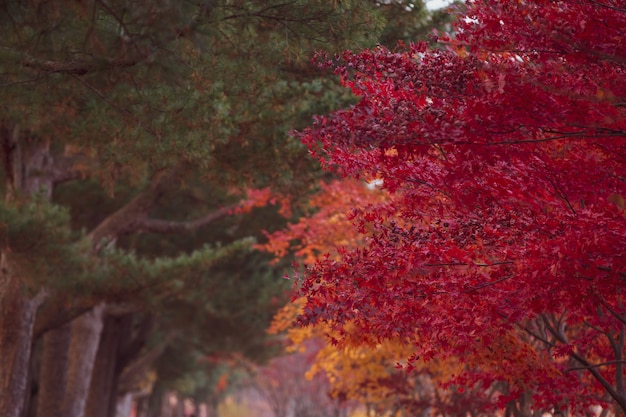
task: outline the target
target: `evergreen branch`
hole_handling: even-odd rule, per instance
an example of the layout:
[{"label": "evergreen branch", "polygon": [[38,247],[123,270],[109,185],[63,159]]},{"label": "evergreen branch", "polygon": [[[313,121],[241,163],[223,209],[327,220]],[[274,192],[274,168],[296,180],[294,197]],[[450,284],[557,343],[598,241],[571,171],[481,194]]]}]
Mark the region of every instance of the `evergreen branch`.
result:
[{"label": "evergreen branch", "polygon": [[160,136],[156,132],[151,129],[147,127],[143,120],[129,110],[120,106],[112,101],[105,95],[100,91],[92,85],[80,77],[74,74],[69,74],[74,78],[80,82],[97,95],[104,101],[112,107],[121,113],[126,115],[130,117],[139,123],[139,126],[156,139]]},{"label": "evergreen branch", "polygon": [[63,73],[75,76],[84,75],[91,72],[98,71],[104,71],[112,69],[125,68],[131,67],[142,61],[145,57],[137,59],[124,59],[94,62],[90,62],[79,60],[63,61],[41,60],[35,58],[27,55],[22,61],[22,65],[27,68],[35,69],[44,73],[44,74]]},{"label": "evergreen branch", "polygon": [[185,221],[172,221],[157,219],[151,219],[145,218],[137,222],[133,231],[165,234],[172,233],[178,233],[190,231],[203,227],[233,212],[233,210],[239,205],[232,205],[221,208],[195,220]]}]

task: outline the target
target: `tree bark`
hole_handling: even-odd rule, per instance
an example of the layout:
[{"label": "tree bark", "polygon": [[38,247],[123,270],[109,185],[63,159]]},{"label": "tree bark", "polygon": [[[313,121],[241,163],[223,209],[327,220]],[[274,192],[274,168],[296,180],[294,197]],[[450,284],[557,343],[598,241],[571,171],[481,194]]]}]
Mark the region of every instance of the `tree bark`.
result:
[{"label": "tree bark", "polygon": [[43,350],[41,358],[42,364],[39,376],[39,393],[37,403],[37,416],[42,417],[63,417],[63,412],[62,407],[67,380],[66,370],[68,365],[68,354],[71,331],[71,325],[67,324],[44,334],[43,340]]},{"label": "tree bark", "polygon": [[[42,349],[34,342],[31,349],[28,381],[25,395],[26,395],[22,412],[20,417],[36,417],[36,408],[38,399],[39,377],[41,351]],[[33,339],[37,338],[34,334]]]},{"label": "tree bark", "polygon": [[7,253],[3,250],[0,254],[0,357],[2,361],[0,368],[0,416],[7,417],[20,417],[24,404],[28,382],[32,336],[36,312],[47,295],[44,290],[39,291],[34,297],[28,297],[24,292],[23,284],[12,268]]},{"label": "tree bark", "polygon": [[132,322],[132,315],[128,315],[121,317],[117,317],[108,315],[105,319],[102,335],[98,349],[87,403],[86,414],[87,417],[114,417],[118,392],[117,388],[121,369],[119,357],[121,352],[121,346],[122,338],[130,334]]},{"label": "tree bark", "polygon": [[[37,310],[48,296],[48,291],[44,288],[37,289],[35,296],[29,297],[26,292],[25,277],[20,276],[19,266],[10,259],[11,249],[2,240],[0,250],[0,356],[3,362],[0,368],[0,415],[4,417],[18,417],[21,413],[27,393],[31,349],[33,340],[33,331]],[[72,164],[65,161],[61,164],[57,164],[50,151],[50,142],[30,135],[21,131],[18,125],[11,125],[3,121],[0,125],[0,147],[6,183],[5,201],[9,204],[14,202],[27,200],[37,193],[49,200],[55,184],[71,179]]]},{"label": "tree bark", "polygon": [[67,381],[62,409],[64,417],[84,417],[86,404],[97,350],[102,332],[104,304],[100,304],[71,323],[71,335],[69,351],[69,361],[67,369]]},{"label": "tree bark", "polygon": [[[42,288],[34,297],[27,296],[24,281],[24,277],[20,276],[19,267],[10,258],[11,249],[4,242],[0,242],[0,307],[0,357],[3,363],[0,369],[0,414],[4,417],[19,417],[23,409],[28,381],[33,329],[37,310],[47,296],[47,292]],[[29,138],[22,138],[19,126],[2,123],[0,127],[0,141],[3,157],[3,166],[6,179],[6,190],[5,201],[9,203],[18,198],[28,198],[36,192],[42,190],[48,197],[51,192],[51,180],[47,174],[50,166],[49,149],[48,143]]]},{"label": "tree bark", "polygon": [[157,380],[148,398],[148,404],[147,408],[146,417],[162,417],[163,404],[165,400],[164,389],[163,385]]}]

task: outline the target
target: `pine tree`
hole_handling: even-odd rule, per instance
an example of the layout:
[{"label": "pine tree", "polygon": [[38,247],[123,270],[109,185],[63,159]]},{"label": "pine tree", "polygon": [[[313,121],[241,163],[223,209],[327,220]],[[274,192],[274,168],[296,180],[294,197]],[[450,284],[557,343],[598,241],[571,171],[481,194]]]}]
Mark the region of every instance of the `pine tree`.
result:
[{"label": "pine tree", "polygon": [[[315,71],[305,71],[310,53],[318,47],[337,49],[374,43],[382,22],[373,4],[361,2],[206,1],[202,3],[146,1],[93,1],[77,2],[3,2],[0,6],[0,103],[2,115],[0,122],[4,178],[0,238],[0,354],[2,358],[0,415],[20,416],[27,388],[27,371],[33,338],[44,335],[39,399],[48,416],[83,415],[98,343],[105,323],[147,288],[175,285],[247,245],[240,241],[218,249],[214,245],[161,252],[133,254],[125,240],[142,233],[165,234],[185,232],[214,224],[231,214],[230,205],[238,200],[231,190],[294,181],[293,173],[309,169],[302,161],[303,150],[286,133],[315,108],[327,107],[340,98],[330,95],[319,97],[323,82]],[[203,210],[162,218],[152,217],[174,192],[183,191],[192,197],[199,178],[211,199],[204,202]],[[57,196],[58,186],[79,182],[85,193],[72,195],[71,211],[61,206]],[[100,187],[109,193],[102,206],[89,198]],[[89,217],[88,228],[77,230],[77,217]]]}]

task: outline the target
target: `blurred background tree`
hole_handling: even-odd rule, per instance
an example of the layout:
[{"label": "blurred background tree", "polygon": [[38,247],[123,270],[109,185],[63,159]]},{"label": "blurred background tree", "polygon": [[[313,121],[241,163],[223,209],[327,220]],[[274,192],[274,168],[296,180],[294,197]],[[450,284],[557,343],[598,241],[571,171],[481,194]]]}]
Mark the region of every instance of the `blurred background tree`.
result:
[{"label": "blurred background tree", "polygon": [[112,415],[119,389],[130,380],[131,370],[167,380],[163,370],[172,357],[197,358],[218,350],[241,351],[258,358],[265,355],[263,328],[282,301],[285,287],[277,268],[269,270],[262,256],[250,252],[251,236],[259,236],[261,228],[271,229],[283,223],[275,207],[253,211],[238,209],[248,190],[270,186],[294,200],[306,195],[319,172],[289,131],[305,124],[313,113],[325,113],[353,99],[334,80],[308,63],[315,49],[337,52],[393,41],[395,27],[402,28],[404,40],[425,27],[422,3],[361,2],[208,0],[203,2],[121,1],[90,0],[81,2],[0,2],[0,137],[2,157],[0,312],[0,382],[7,390],[0,400],[0,414],[8,416],[31,415]]}]

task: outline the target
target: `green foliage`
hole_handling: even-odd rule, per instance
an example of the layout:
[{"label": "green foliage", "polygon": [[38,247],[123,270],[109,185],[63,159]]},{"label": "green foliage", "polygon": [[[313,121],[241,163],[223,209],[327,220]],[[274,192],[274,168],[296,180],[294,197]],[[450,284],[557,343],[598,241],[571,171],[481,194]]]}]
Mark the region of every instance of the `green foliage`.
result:
[{"label": "green foliage", "polygon": [[[359,1],[333,2],[320,1],[214,2],[209,10],[191,2],[165,3],[147,0],[140,2],[90,3],[78,5],[69,2],[43,3],[36,7],[22,3],[5,2],[0,32],[4,47],[0,48],[1,108],[6,117],[64,146],[69,144],[97,157],[101,162],[98,171],[105,181],[128,176],[139,179],[156,169],[185,163],[201,167],[208,176],[265,183],[278,177],[275,172],[288,171],[291,156],[281,151],[295,146],[287,134],[298,118],[308,119],[311,114],[305,103],[311,77],[308,61],[315,49],[323,48],[340,49],[373,45],[382,22],[369,3]],[[239,176],[245,169],[250,175]]]},{"label": "green foliage", "polygon": [[78,234],[72,231],[69,226],[69,215],[65,208],[47,202],[42,198],[37,196],[29,201],[13,204],[0,201],[0,243],[10,256],[17,274],[32,288],[43,285],[55,287],[69,276],[79,279],[87,279],[95,269],[95,263],[93,258],[89,256],[89,243]]},{"label": "green foliage", "polygon": [[213,389],[217,378],[224,370],[216,369],[215,358],[232,359],[241,355],[260,363],[277,354],[280,346],[270,344],[265,330],[278,308],[284,304],[290,283],[279,278],[276,270],[268,267],[268,257],[255,251],[239,251],[231,257],[223,257],[216,261],[213,268],[184,283],[188,290],[178,292],[159,303],[160,330],[155,336],[157,341],[173,331],[176,335],[174,340],[159,359],[156,368],[159,380],[166,385],[190,396],[196,391]]},{"label": "green foliage", "polygon": [[[249,239],[243,239],[224,246],[212,246],[206,245],[189,253],[183,253],[173,257],[159,257],[154,259],[138,256],[136,253],[114,248],[108,249],[98,255],[99,262],[98,273],[91,276],[87,283],[76,279],[71,280],[68,284],[78,292],[85,293],[92,286],[94,294],[106,299],[119,302],[130,301],[154,306],[171,296],[177,296],[185,291],[195,292],[201,289],[193,286],[204,275],[211,269],[218,260],[231,257],[240,251],[247,251],[255,240]],[[201,291],[195,294],[203,298],[209,295]]]}]

